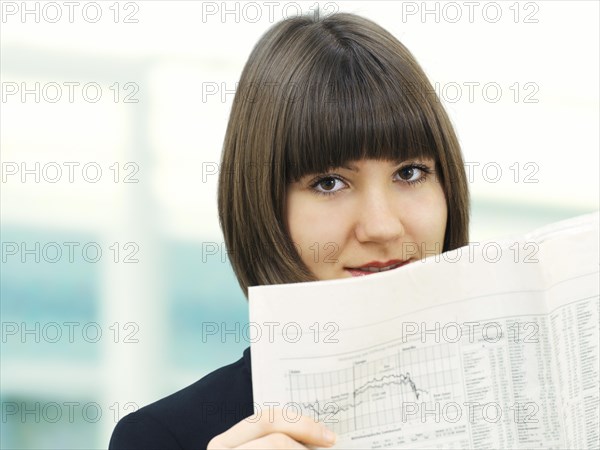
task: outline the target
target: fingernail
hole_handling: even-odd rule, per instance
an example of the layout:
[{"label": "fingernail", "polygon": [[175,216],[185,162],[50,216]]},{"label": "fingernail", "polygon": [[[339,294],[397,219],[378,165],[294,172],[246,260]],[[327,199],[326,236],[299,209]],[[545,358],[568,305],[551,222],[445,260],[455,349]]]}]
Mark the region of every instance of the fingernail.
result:
[{"label": "fingernail", "polygon": [[327,428],[324,427],[323,430],[323,437],[327,442],[332,444],[335,443],[336,439],[336,434],[332,431]]}]

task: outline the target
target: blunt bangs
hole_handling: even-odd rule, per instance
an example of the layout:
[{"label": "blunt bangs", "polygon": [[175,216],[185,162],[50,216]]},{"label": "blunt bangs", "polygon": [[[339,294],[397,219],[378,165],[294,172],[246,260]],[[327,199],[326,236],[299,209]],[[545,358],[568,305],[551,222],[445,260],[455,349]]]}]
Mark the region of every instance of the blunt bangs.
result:
[{"label": "blunt bangs", "polygon": [[423,110],[427,109],[427,99],[421,95],[423,89],[416,89],[417,83],[405,80],[394,65],[384,65],[376,60],[374,54],[357,58],[350,50],[331,55],[324,55],[311,71],[308,82],[298,90],[306,94],[292,100],[286,113],[287,124],[284,163],[286,170],[286,181],[293,182],[308,174],[321,173],[349,162],[362,159],[390,160],[398,162],[415,158],[431,158],[437,162],[440,151],[430,124],[436,121],[431,115],[425,117]]}]

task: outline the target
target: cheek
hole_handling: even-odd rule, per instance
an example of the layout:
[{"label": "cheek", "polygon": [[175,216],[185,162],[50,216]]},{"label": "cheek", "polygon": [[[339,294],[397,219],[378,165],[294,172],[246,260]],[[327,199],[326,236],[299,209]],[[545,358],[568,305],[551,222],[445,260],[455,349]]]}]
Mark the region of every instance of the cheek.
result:
[{"label": "cheek", "polygon": [[334,214],[331,205],[326,202],[316,202],[307,195],[301,194],[292,194],[288,196],[287,211],[288,228],[292,240],[302,251],[302,259],[309,267],[315,264],[313,254],[316,250],[315,243],[323,252],[323,248],[332,243],[339,249],[347,234],[347,225],[349,221],[344,214],[344,209],[337,208]]},{"label": "cheek", "polygon": [[420,246],[425,242],[428,248],[433,248],[435,242],[439,242],[443,245],[447,221],[447,207],[444,193],[439,185],[432,184],[419,191],[414,192],[413,194],[404,196],[404,200],[398,204],[398,214],[405,230],[405,234],[404,239],[408,242],[413,242]]},{"label": "cheek", "polygon": [[421,234],[422,240],[433,242],[438,242],[443,243],[447,222],[447,206],[444,193],[441,186],[436,186],[428,194],[423,203],[428,207],[419,209],[418,220],[416,232]]}]

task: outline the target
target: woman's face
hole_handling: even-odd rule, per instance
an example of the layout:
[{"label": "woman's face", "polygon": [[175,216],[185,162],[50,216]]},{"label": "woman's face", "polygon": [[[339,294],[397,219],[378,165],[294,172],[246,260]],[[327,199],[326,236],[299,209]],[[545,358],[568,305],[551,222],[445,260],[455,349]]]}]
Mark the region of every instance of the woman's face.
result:
[{"label": "woman's face", "polygon": [[435,173],[435,161],[426,159],[418,159],[399,162],[367,159],[353,162],[325,173],[307,175],[287,188],[287,223],[290,234],[303,261],[319,280],[333,279],[367,275],[382,270],[388,270],[442,251],[447,219],[447,208],[443,189]]}]

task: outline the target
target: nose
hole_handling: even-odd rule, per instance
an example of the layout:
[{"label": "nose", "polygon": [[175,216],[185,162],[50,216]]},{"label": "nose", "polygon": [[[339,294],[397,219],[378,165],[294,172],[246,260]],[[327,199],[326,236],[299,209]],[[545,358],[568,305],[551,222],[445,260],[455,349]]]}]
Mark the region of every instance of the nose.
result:
[{"label": "nose", "polygon": [[390,193],[378,190],[370,193],[362,199],[362,204],[359,209],[359,214],[355,229],[356,238],[362,243],[373,242],[385,244],[394,242],[403,237],[405,233],[404,227],[400,213],[401,209],[398,198]]}]

